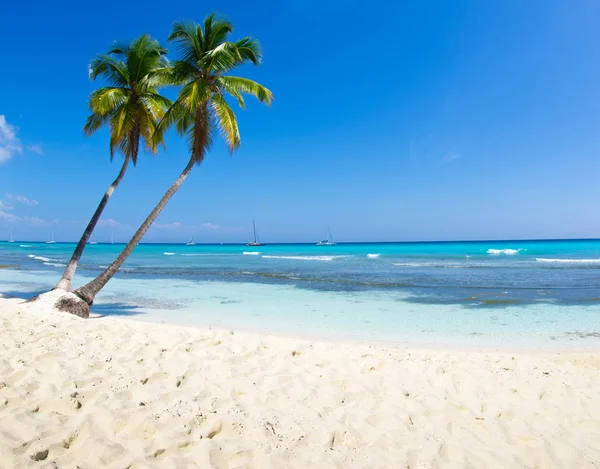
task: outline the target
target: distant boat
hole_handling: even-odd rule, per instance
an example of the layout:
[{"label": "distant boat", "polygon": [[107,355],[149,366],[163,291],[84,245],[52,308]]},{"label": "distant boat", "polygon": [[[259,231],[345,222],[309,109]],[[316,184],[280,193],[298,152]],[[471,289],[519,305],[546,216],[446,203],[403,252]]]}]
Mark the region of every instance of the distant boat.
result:
[{"label": "distant boat", "polygon": [[332,246],[338,244],[334,242],[331,233],[330,228],[328,225],[328,230],[329,238],[321,241],[316,244],[318,246]]},{"label": "distant boat", "polygon": [[88,244],[92,245],[96,245],[99,244],[95,241],[92,241]]},{"label": "distant boat", "polygon": [[253,219],[253,226],[254,238],[253,242],[247,243],[246,246],[264,246],[264,244],[260,242],[257,236],[256,231],[255,221]]},{"label": "distant boat", "polygon": [[111,244],[114,244],[114,233],[111,233]]},{"label": "distant boat", "polygon": [[13,230],[11,227],[10,232],[10,238],[8,242],[10,243],[14,243],[13,236]]},{"label": "distant boat", "polygon": [[195,246],[196,244],[193,239],[193,235],[188,243],[186,243],[186,246]]},{"label": "distant boat", "polygon": [[56,241],[54,239],[54,235],[52,231],[51,238],[50,240],[45,243],[47,244],[56,244]]}]

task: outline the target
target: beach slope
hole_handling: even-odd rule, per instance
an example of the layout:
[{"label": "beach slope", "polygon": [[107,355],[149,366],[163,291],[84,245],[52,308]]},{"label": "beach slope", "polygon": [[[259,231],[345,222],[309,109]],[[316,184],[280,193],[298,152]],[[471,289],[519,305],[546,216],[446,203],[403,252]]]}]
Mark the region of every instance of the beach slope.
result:
[{"label": "beach slope", "polygon": [[153,324],[108,317],[85,320],[52,312],[11,299],[0,299],[0,468],[181,468],[185,467],[244,468],[591,468],[600,465],[600,354],[491,353],[448,350],[426,350],[320,342]]}]

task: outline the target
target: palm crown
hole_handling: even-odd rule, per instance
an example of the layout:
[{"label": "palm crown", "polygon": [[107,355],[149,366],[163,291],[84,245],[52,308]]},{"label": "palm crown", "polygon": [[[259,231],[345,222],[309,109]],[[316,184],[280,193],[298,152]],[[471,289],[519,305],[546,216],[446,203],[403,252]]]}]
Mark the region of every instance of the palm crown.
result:
[{"label": "palm crown", "polygon": [[161,141],[163,132],[171,125],[175,125],[176,130],[189,139],[192,158],[196,163],[201,163],[212,142],[213,131],[218,127],[230,152],[239,148],[241,141],[236,116],[224,97],[228,95],[236,99],[241,108],[245,108],[243,94],[254,95],[259,101],[270,105],[272,101],[272,92],[253,80],[224,74],[245,63],[260,64],[261,52],[259,43],[249,36],[233,42],[226,40],[234,28],[230,22],[216,18],[214,14],[206,18],[203,25],[176,22],[168,39],[177,45],[181,56],[179,60],[173,62],[170,69],[170,80],[173,84],[182,85],[177,100],[166,113],[159,125],[155,137],[156,142]]},{"label": "palm crown", "polygon": [[84,127],[84,131],[88,136],[107,123],[110,129],[110,151],[112,160],[115,151],[119,150],[126,158],[130,158],[135,166],[137,162],[140,139],[142,139],[148,151],[155,152],[158,146],[162,144],[162,140],[153,138],[158,122],[171,102],[157,92],[157,88],[167,84],[165,72],[168,68],[167,51],[154,39],[148,35],[142,35],[130,44],[115,43],[108,54],[96,57],[89,65],[89,76],[93,80],[100,76],[107,80],[110,85],[96,90],[90,95],[89,106],[92,112]]}]

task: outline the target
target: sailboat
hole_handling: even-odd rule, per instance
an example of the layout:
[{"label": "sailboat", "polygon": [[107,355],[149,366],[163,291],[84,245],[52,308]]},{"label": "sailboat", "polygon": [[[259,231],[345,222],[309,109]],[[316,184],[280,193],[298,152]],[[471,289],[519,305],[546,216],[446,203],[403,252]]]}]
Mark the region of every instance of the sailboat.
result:
[{"label": "sailboat", "polygon": [[253,226],[254,238],[253,242],[247,243],[246,246],[264,246],[264,244],[259,241],[257,236],[256,231],[255,221],[253,219]]},{"label": "sailboat", "polygon": [[111,232],[111,244],[114,244],[114,233]]},{"label": "sailboat", "polygon": [[45,243],[48,244],[56,244],[56,241],[54,239],[54,235],[52,231],[51,237],[52,238]]},{"label": "sailboat", "polygon": [[328,226],[328,230],[329,238],[321,241],[316,244],[318,246],[332,246],[338,244],[334,242],[332,237],[329,225]]},{"label": "sailboat", "polygon": [[196,244],[193,239],[193,235],[188,243],[186,243],[186,246],[195,246]]},{"label": "sailboat", "polygon": [[95,241],[92,241],[88,244],[92,245],[96,245],[99,244]]},{"label": "sailboat", "polygon": [[8,242],[10,243],[14,243],[13,236],[13,230],[11,227],[10,232],[10,238]]}]

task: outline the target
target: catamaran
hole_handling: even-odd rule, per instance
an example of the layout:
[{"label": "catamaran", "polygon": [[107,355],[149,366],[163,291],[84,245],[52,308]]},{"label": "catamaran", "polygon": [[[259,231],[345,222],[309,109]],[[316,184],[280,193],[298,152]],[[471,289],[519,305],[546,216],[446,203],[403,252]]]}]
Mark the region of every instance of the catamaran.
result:
[{"label": "catamaran", "polygon": [[328,225],[328,230],[329,238],[321,241],[316,244],[318,246],[330,246],[338,244],[334,242],[331,233],[330,228]]},{"label": "catamaran", "polygon": [[10,243],[14,243],[13,234],[13,230],[11,227],[10,232],[10,238],[8,242]]},{"label": "catamaran", "polygon": [[186,243],[186,246],[195,246],[196,244],[193,239],[193,235],[188,243]]},{"label": "catamaran", "polygon": [[255,222],[253,219],[253,226],[254,238],[253,242],[247,243],[246,246],[264,246],[264,244],[260,242],[257,236]]},{"label": "catamaran", "polygon": [[56,241],[54,239],[54,235],[52,231],[51,237],[52,238],[45,243],[48,244],[56,244]]}]

